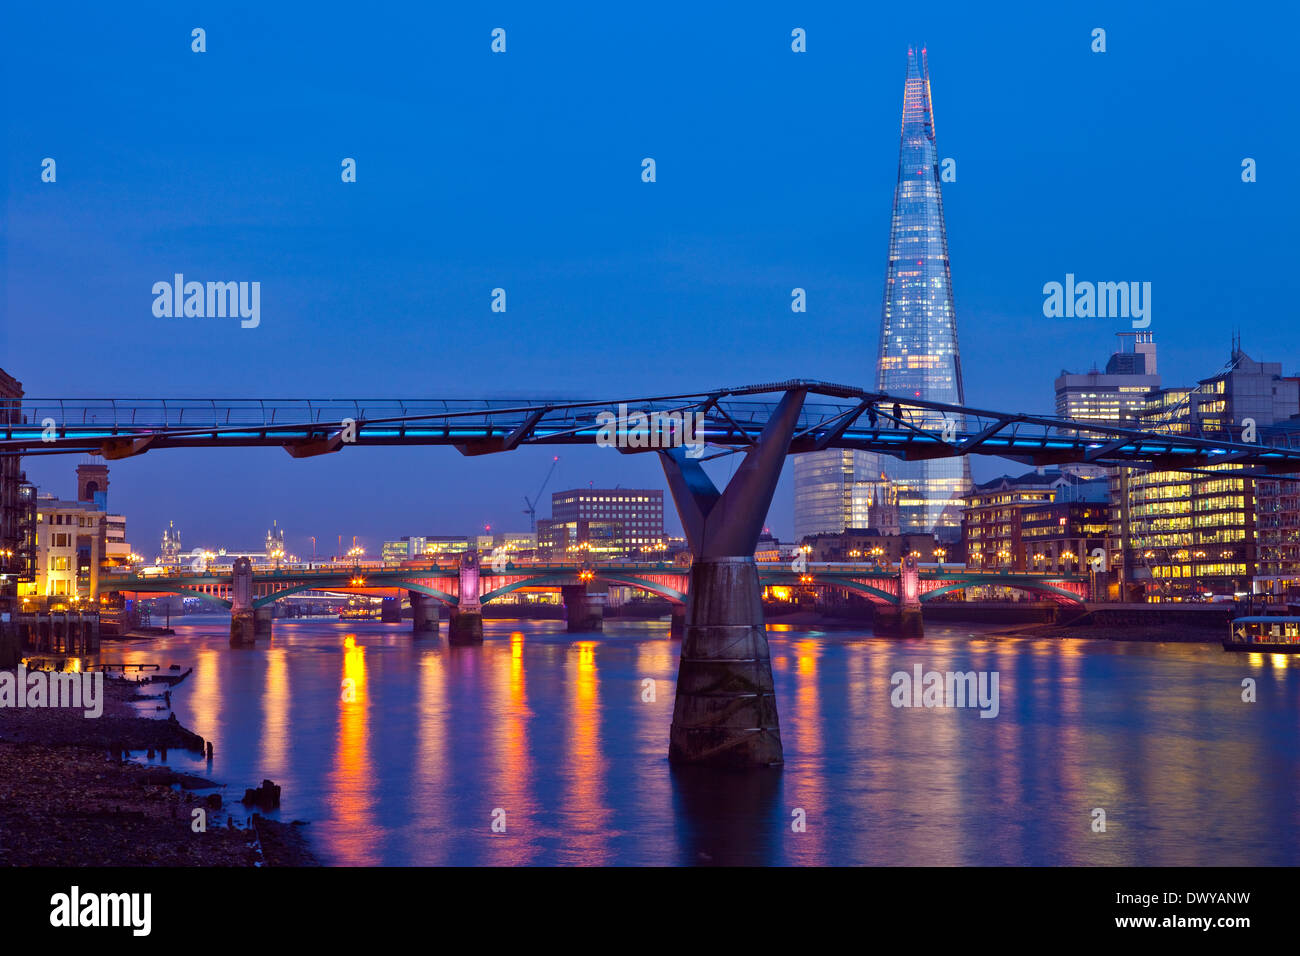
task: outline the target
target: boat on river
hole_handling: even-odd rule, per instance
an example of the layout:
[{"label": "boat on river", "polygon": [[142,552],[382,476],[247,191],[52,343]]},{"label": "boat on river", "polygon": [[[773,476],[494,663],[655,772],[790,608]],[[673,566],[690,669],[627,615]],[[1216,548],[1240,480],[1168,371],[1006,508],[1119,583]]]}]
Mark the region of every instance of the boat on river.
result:
[{"label": "boat on river", "polygon": [[1229,638],[1222,642],[1225,651],[1265,653],[1300,653],[1300,617],[1276,616],[1240,616],[1231,621]]}]

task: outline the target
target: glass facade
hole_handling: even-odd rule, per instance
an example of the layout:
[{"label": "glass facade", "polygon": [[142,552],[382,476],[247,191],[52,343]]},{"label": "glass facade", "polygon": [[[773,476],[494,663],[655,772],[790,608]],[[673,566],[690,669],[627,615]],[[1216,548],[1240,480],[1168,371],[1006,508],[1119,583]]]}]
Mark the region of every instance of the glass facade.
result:
[{"label": "glass facade", "polygon": [[[1114,507],[1110,536],[1117,542],[1131,585],[1141,586],[1148,601],[1199,601],[1207,596],[1228,596],[1251,590],[1260,562],[1276,567],[1278,531],[1272,500],[1266,505],[1257,542],[1255,480],[1234,474],[1244,470],[1240,464],[1207,465],[1201,472],[1143,471],[1119,468],[1111,479]],[[1239,439],[1244,419],[1251,418],[1263,429],[1300,411],[1300,381],[1282,376],[1280,363],[1260,363],[1235,348],[1227,369],[1192,388],[1168,388],[1149,393],[1139,425],[1144,430],[1208,438]]]},{"label": "glass facade", "polygon": [[795,495],[794,530],[796,543],[813,534],[837,534],[849,528],[881,527],[878,513],[890,500],[891,489],[882,478],[884,467],[881,454],[847,449],[837,449],[799,455],[795,459]]},{"label": "glass facade", "polygon": [[[915,46],[908,51],[901,130],[901,141],[878,354],[877,389],[899,399],[903,417],[918,427],[941,430],[945,421],[935,413],[905,405],[908,397],[958,404],[964,403],[950,267],[945,228],[926,51]],[[969,462],[963,457],[911,462],[891,460],[886,471],[900,486],[900,520],[903,532],[932,533],[949,540],[960,532],[961,497],[971,489]],[[956,421],[958,431],[964,430],[964,420]]]}]

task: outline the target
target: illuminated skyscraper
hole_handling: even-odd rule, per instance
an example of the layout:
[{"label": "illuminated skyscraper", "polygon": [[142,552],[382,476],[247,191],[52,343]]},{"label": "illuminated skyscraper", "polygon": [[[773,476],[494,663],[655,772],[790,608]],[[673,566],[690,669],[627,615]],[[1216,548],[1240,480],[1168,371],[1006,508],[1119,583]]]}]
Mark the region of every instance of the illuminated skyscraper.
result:
[{"label": "illuminated skyscraper", "polygon": [[[905,405],[908,397],[960,404],[964,402],[944,219],[925,49],[914,47],[908,51],[897,184],[894,199],[888,264],[880,333],[876,388],[900,399],[903,417],[919,427],[939,430],[945,426],[941,416]],[[865,525],[853,502],[866,500],[860,492],[865,481],[878,480],[882,468],[895,484],[901,533],[932,533],[955,541],[960,535],[961,496],[971,488],[968,460],[964,457],[907,462],[868,452],[828,450],[795,456],[795,538]],[[892,413],[889,404],[881,412]],[[882,416],[882,424],[893,424]]]},{"label": "illuminated skyscraper", "polygon": [[[906,406],[907,397],[964,405],[964,398],[941,189],[941,170],[936,145],[926,51],[921,46],[908,49],[897,185],[895,190],[878,359],[877,388],[903,401],[903,417],[916,426],[940,431],[945,422],[934,413]],[[950,538],[959,533],[961,498],[971,487],[969,464],[965,456],[910,462],[886,459],[886,471],[901,486],[899,500],[901,526],[904,533],[931,533]],[[962,431],[965,422],[958,420],[955,427]]]}]

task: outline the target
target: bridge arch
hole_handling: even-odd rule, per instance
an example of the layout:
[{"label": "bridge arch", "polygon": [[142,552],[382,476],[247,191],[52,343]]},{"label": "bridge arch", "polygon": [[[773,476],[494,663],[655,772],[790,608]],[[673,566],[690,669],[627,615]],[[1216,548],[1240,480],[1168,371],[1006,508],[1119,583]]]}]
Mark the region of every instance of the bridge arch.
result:
[{"label": "bridge arch", "polygon": [[[343,591],[356,590],[356,587],[341,582],[333,586],[319,582],[311,582],[290,587],[253,599],[252,604],[253,608],[265,607],[284,597],[301,592],[316,590],[325,591],[334,590]],[[443,602],[453,606],[458,602],[454,596],[430,587],[413,583],[403,582],[395,585],[381,585],[386,588],[391,586],[399,589],[416,591],[434,597]]]},{"label": "bridge arch", "polygon": [[192,587],[177,585],[134,585],[127,587],[105,585],[102,589],[105,593],[114,591],[135,594],[137,598],[141,594],[173,594],[201,599],[228,609],[232,606],[232,602],[227,599],[220,598],[209,592]]},{"label": "bridge arch", "polygon": [[479,602],[485,604],[495,598],[522,588],[540,586],[551,584],[562,584],[573,577],[569,574],[546,574],[532,577],[525,577],[506,585],[480,595]]},{"label": "bridge arch", "polygon": [[417,592],[432,597],[449,606],[457,606],[459,602],[457,597],[441,590],[425,585],[412,582],[402,582],[399,587],[407,590]]},{"label": "bridge arch", "polygon": [[924,603],[939,595],[978,586],[987,586],[991,585],[1044,594],[1062,603],[1076,604],[1082,606],[1086,600],[1072,591],[1054,586],[1048,582],[1031,579],[1012,577],[997,579],[984,577],[960,580],[922,593],[919,599]]},{"label": "bridge arch", "polygon": [[[814,570],[801,575],[790,572],[773,572],[760,575],[760,585],[765,587],[772,585],[795,585],[811,583],[825,587],[838,587],[864,596],[871,600],[873,604],[896,606],[898,602],[898,596],[855,580],[834,578],[830,579],[819,576]],[[810,577],[813,581],[802,580]]]},{"label": "bridge arch", "polygon": [[666,598],[673,603],[683,605],[687,602],[685,593],[667,585],[630,574],[609,573],[603,574],[596,570],[595,579],[617,585],[634,587],[655,595]]}]

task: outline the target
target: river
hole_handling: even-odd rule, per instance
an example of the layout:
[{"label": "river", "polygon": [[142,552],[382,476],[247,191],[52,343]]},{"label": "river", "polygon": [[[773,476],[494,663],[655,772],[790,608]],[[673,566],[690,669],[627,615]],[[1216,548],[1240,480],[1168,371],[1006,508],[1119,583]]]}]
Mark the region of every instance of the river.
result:
[{"label": "river", "polygon": [[[104,644],[100,660],[194,667],[172,696],[179,721],[215,744],[213,762],[172,751],[169,764],[226,783],[227,806],[266,777],[284,790],[279,820],[306,819],[314,851],[328,865],[606,864],[1251,865],[1300,862],[1300,660],[1226,653],[1217,645],[991,638],[974,626],[929,624],[924,641],[893,642],[858,631],[768,628],[786,762],[782,769],[730,773],[670,766],[666,757],[679,643],[669,639],[666,622],[608,620],[604,634],[569,635],[558,621],[485,621],[482,647],[449,647],[445,639],[413,638],[410,625],[276,619],[271,643],[237,651],[228,646],[228,617],[181,617],[175,636]],[[923,670],[997,672],[1000,710],[991,720],[974,708],[893,707],[891,675]],[[1242,702],[1242,679],[1256,683],[1257,702]],[[1097,809],[1105,811],[1105,832],[1094,829]]]}]

